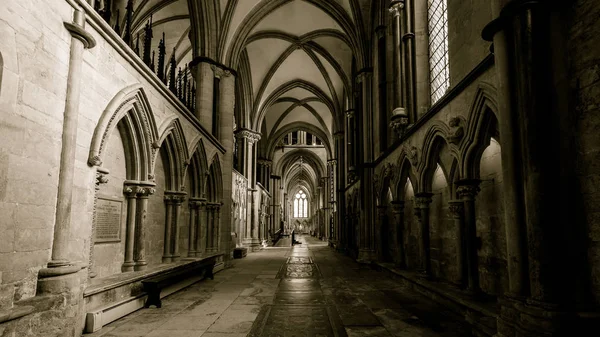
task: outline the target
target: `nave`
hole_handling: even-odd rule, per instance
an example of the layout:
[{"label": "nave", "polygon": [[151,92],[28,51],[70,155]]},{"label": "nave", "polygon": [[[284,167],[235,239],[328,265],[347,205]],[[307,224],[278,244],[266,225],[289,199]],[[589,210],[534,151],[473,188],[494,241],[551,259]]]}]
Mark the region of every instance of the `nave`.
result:
[{"label": "nave", "polygon": [[162,336],[179,337],[298,336],[420,336],[470,336],[470,327],[448,310],[404,286],[399,280],[392,279],[389,275],[358,263],[326,246],[323,242],[306,235],[296,239],[303,243],[289,248],[290,239],[282,239],[276,247],[270,247],[233,261],[232,266],[216,274],[214,280],[206,279],[163,299],[163,308],[141,309],[106,326],[101,330],[85,337],[113,337],[122,336],[157,337]]}]

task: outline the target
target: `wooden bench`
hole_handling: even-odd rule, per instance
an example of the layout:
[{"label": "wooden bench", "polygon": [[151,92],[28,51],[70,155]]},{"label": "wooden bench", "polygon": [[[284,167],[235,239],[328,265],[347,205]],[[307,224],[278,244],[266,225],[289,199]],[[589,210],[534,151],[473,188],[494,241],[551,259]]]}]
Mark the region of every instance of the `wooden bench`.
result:
[{"label": "wooden bench", "polygon": [[161,301],[160,294],[162,289],[183,280],[188,277],[200,275],[204,271],[204,278],[214,279],[213,271],[216,261],[217,256],[213,256],[192,263],[184,265],[180,268],[174,269],[166,273],[148,278],[141,281],[144,290],[148,295],[144,305],[145,309],[149,307],[154,304],[157,308],[161,308]]}]

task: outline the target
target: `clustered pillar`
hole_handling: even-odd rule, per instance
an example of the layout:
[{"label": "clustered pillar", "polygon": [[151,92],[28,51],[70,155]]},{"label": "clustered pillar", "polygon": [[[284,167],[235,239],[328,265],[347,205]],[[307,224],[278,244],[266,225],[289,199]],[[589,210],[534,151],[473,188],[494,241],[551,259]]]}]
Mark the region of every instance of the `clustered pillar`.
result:
[{"label": "clustered pillar", "polygon": [[392,208],[392,212],[394,219],[393,224],[396,229],[395,243],[398,248],[397,254],[398,254],[397,258],[400,268],[406,268],[406,260],[404,248],[404,208],[405,204],[404,201],[396,200],[391,203]]},{"label": "clustered pillar", "polygon": [[418,216],[419,221],[421,225],[420,255],[421,257],[421,268],[425,275],[429,277],[431,276],[430,240],[429,208],[432,201],[432,193],[423,192],[415,195],[415,210]]},{"label": "clustered pillar", "polygon": [[149,196],[155,193],[155,183],[149,181],[145,182],[125,181],[124,192],[127,199],[127,214],[125,258],[122,268],[122,272],[131,271],[140,271],[147,269],[147,263],[145,257],[145,236],[148,201]]},{"label": "clustered pillar", "polygon": [[573,133],[576,116],[571,100],[572,90],[567,76],[569,63],[567,50],[567,35],[565,22],[571,10],[569,1],[495,0],[491,4],[498,17],[484,28],[483,38],[493,43],[498,83],[498,109],[504,185],[509,291],[500,301],[502,307],[498,319],[498,336],[584,335],[584,330],[592,331],[598,314],[580,314],[594,309],[593,298],[590,294],[590,273],[586,266],[587,245],[581,243],[588,230],[585,220],[580,218],[580,203],[575,163],[577,162]]},{"label": "clustered pillar", "polygon": [[165,191],[164,195],[165,209],[165,225],[164,246],[162,262],[165,263],[176,261],[179,259],[179,222],[181,206],[185,199],[186,193],[177,191]]},{"label": "clustered pillar", "polygon": [[475,198],[479,190],[478,186],[481,181],[472,179],[474,180],[462,180],[458,182],[457,194],[460,196],[463,202],[464,218],[464,232],[465,252],[467,272],[467,291],[473,295],[478,295],[481,291],[479,281],[478,256],[478,250],[476,226]]}]

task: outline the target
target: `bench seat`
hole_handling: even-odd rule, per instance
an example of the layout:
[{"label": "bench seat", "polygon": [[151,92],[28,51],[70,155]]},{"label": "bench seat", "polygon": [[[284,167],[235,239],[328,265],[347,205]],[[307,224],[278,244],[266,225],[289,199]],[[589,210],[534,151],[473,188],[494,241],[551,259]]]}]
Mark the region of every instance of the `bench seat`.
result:
[{"label": "bench seat", "polygon": [[216,256],[212,256],[186,265],[181,268],[175,269],[167,273],[148,278],[141,281],[144,291],[148,294],[144,307],[147,308],[154,304],[157,308],[161,308],[162,303],[160,297],[160,293],[162,289],[178,282],[188,277],[204,273],[204,278],[214,279],[213,270],[216,263]]}]

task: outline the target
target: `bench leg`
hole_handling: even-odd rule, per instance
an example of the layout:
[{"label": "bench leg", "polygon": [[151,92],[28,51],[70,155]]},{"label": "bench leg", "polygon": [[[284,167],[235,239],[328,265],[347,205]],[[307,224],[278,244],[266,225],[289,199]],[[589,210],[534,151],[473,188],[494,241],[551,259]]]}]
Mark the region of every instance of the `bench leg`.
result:
[{"label": "bench leg", "polygon": [[151,305],[155,305],[157,308],[161,308],[161,306],[160,291],[151,291],[153,292],[149,292],[144,306],[145,308],[149,308]]}]

